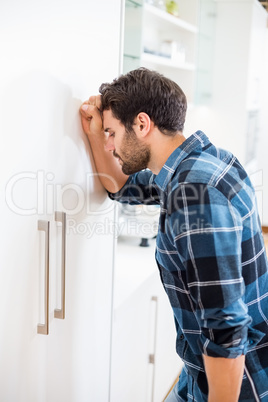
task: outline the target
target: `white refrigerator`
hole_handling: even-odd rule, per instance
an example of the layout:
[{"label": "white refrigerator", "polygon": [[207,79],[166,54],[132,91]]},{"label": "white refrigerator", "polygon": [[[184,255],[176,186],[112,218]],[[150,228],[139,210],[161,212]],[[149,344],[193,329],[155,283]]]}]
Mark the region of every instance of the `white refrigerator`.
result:
[{"label": "white refrigerator", "polygon": [[9,0],[0,2],[0,165],[1,207],[0,306],[0,400],[6,402],[109,402],[111,325],[114,245],[114,209],[96,175],[88,141],[81,129],[79,107],[89,96],[98,92],[99,85],[116,77],[120,71],[122,11],[121,0],[22,0]]}]

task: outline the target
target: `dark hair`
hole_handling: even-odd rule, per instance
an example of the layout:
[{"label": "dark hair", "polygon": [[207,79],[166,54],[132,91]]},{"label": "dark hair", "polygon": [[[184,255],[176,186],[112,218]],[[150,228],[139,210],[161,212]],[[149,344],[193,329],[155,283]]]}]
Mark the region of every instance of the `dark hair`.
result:
[{"label": "dark hair", "polygon": [[114,117],[119,120],[125,126],[127,130],[131,130],[137,115],[141,112],[147,113],[150,118],[162,133],[168,135],[174,135],[176,131],[183,131],[187,106],[186,96],[181,89],[176,83],[160,74],[142,67],[120,76],[111,83],[103,83],[99,89],[102,101],[102,111],[110,109]]}]

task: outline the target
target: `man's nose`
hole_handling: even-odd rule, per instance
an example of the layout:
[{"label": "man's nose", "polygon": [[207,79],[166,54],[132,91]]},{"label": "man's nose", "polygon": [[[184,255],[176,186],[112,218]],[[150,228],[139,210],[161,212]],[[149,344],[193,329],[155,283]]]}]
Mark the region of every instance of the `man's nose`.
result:
[{"label": "man's nose", "polygon": [[107,141],[105,145],[105,149],[108,151],[114,151],[115,149],[114,142],[112,137],[108,137]]}]

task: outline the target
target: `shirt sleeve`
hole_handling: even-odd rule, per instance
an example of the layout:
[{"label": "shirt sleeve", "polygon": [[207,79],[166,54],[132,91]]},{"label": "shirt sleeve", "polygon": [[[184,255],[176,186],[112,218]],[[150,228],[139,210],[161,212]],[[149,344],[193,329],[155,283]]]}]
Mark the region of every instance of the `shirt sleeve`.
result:
[{"label": "shirt sleeve", "polygon": [[187,284],[190,295],[196,309],[197,318],[201,329],[200,344],[202,353],[214,357],[220,357],[233,358],[246,353],[249,342],[249,327],[252,320],[248,313],[248,309],[244,301],[245,284],[242,273],[241,248],[243,225],[242,218],[236,208],[232,205],[231,201],[216,188],[201,184],[184,184],[179,186],[177,193],[173,197],[171,212],[171,218],[174,242],[186,271]]},{"label": "shirt sleeve", "polygon": [[155,185],[154,180],[155,176],[150,170],[146,169],[132,175],[130,175],[127,181],[121,190],[116,193],[112,193],[108,192],[108,196],[113,200],[118,201],[121,203],[127,203],[133,205],[145,204],[148,205],[160,204],[159,195]]}]

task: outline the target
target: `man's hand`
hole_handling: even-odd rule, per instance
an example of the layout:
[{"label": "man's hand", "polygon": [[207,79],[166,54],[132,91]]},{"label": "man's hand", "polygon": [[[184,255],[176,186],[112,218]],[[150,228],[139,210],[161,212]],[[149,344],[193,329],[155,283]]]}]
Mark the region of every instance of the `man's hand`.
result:
[{"label": "man's hand", "polygon": [[116,159],[114,158],[113,153],[108,150],[105,150],[105,144],[107,140],[107,136],[104,131],[103,126],[102,117],[100,112],[101,104],[101,98],[99,94],[98,96],[91,96],[88,101],[83,103],[80,108],[82,128],[89,140],[95,164],[96,169],[99,175],[99,178],[104,187],[111,193],[115,193],[121,189],[126,182],[128,178],[122,171],[122,170]]},{"label": "man's hand", "polygon": [[205,365],[205,369],[209,387],[209,395],[208,402],[237,402],[239,398],[244,370],[245,358],[244,354],[234,359],[220,358],[221,357],[215,358],[203,355]]},{"label": "man's hand", "polygon": [[85,133],[89,138],[92,136],[97,136],[104,135],[102,119],[100,114],[101,100],[100,95],[96,96],[91,96],[88,101],[84,102],[80,107],[81,119],[82,126]]}]

